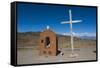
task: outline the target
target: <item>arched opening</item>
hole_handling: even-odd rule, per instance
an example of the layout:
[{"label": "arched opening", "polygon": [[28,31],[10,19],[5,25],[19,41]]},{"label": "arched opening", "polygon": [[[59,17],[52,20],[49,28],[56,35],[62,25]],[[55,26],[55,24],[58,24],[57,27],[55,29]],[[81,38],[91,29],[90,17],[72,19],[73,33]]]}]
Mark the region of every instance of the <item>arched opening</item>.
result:
[{"label": "arched opening", "polygon": [[46,48],[50,47],[50,39],[51,38],[47,37],[45,39],[45,46]]},{"label": "arched opening", "polygon": [[47,53],[50,55],[53,53],[50,51]]},{"label": "arched opening", "polygon": [[41,43],[43,43],[43,40],[41,40]]}]

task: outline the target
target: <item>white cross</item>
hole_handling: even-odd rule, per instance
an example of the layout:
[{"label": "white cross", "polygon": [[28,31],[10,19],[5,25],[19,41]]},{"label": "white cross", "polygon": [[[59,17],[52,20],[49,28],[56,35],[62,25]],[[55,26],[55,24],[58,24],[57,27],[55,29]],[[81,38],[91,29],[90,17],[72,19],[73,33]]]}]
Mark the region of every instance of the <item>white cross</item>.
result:
[{"label": "white cross", "polygon": [[69,10],[69,13],[70,21],[65,21],[61,22],[61,24],[65,24],[70,23],[70,27],[71,39],[71,43],[72,55],[74,53],[74,49],[73,42],[73,38],[72,27],[72,23],[75,23],[82,22],[82,20],[76,20],[72,21],[72,17],[71,10]]}]

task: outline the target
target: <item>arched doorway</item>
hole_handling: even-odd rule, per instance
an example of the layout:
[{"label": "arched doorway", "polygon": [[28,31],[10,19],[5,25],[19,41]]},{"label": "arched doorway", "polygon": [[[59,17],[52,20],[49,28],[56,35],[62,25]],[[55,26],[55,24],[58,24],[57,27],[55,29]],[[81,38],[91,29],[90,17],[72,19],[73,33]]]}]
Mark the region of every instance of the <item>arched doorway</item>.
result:
[{"label": "arched doorway", "polygon": [[50,47],[50,39],[51,38],[47,37],[45,39],[45,47],[48,48]]}]

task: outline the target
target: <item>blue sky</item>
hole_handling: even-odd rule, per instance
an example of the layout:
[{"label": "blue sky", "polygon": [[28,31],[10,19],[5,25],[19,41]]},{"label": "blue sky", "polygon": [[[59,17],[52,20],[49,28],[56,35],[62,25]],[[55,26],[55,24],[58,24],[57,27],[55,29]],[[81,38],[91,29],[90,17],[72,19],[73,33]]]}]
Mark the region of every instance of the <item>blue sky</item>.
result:
[{"label": "blue sky", "polygon": [[85,32],[92,34],[92,33],[95,34],[96,32],[96,8],[94,7],[95,8],[91,7],[81,7],[71,6],[67,6],[51,5],[47,6],[49,5],[30,4],[22,3],[18,3],[17,6],[17,32],[30,32],[30,31],[34,32],[41,31],[46,28],[47,25],[49,25],[52,30],[59,34],[65,33],[69,33],[70,32],[70,28],[69,24],[61,24],[62,21],[69,21],[69,9],[73,10],[72,11],[72,19],[75,20],[81,20],[83,21],[77,24],[73,24],[73,32],[78,33],[87,33]]}]

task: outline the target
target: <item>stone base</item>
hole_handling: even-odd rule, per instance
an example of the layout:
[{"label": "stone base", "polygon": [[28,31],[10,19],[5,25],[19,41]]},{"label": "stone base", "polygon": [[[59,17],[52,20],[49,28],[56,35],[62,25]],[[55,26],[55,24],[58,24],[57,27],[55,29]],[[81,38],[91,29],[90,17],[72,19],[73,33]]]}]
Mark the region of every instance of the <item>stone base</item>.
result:
[{"label": "stone base", "polygon": [[71,58],[75,58],[79,56],[77,53],[71,53],[70,56]]}]

